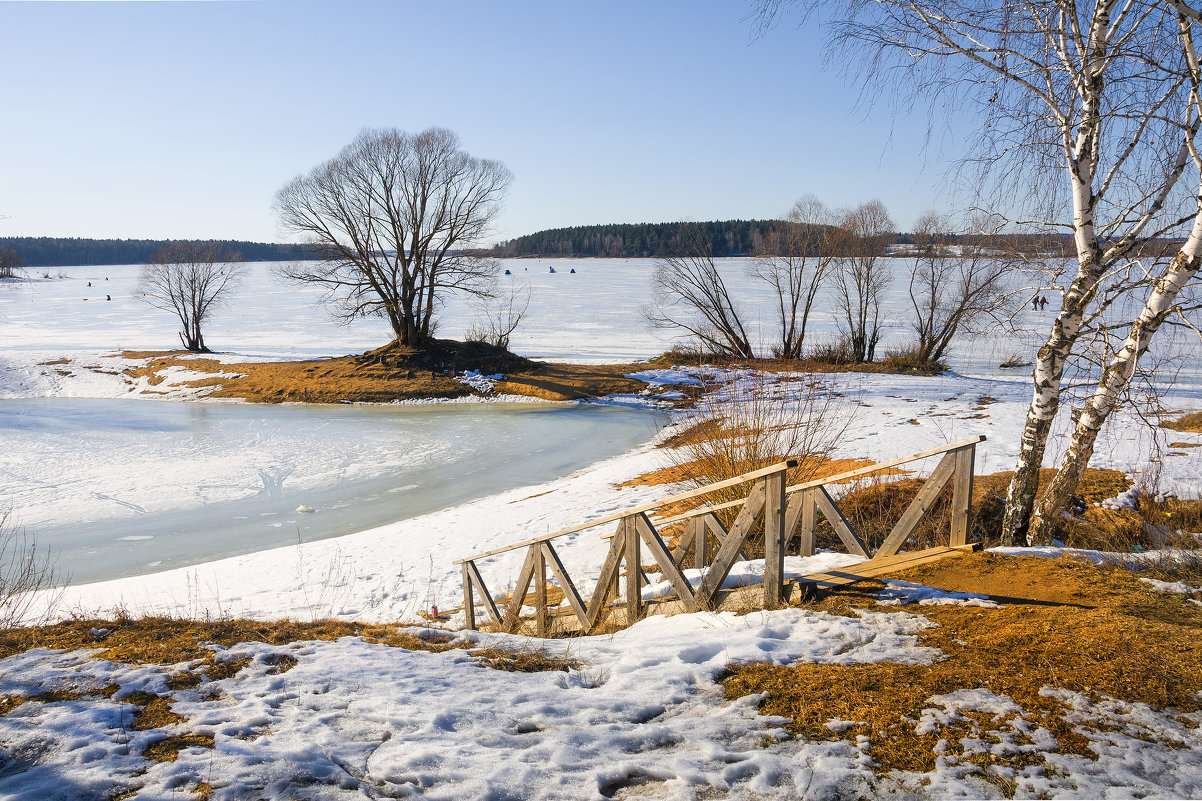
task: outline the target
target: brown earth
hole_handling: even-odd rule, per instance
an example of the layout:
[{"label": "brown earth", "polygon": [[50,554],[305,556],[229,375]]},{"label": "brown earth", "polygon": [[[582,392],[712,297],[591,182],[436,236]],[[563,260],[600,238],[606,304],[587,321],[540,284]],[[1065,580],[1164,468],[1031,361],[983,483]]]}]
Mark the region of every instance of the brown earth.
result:
[{"label": "brown earth", "polygon": [[[1045,762],[1028,735],[1012,724],[1013,714],[1000,717],[970,712],[955,720],[937,722],[927,734],[915,733],[924,709],[937,707],[930,698],[962,689],[984,688],[1014,700],[1030,728],[1045,728],[1056,738],[1053,751],[1096,759],[1085,731],[1121,728],[1126,734],[1179,749],[1184,741],[1130,722],[1095,720],[1086,724],[1075,720],[1067,704],[1044,692],[1048,686],[1082,693],[1096,703],[1111,698],[1161,709],[1192,713],[1202,707],[1202,608],[1180,596],[1153,591],[1128,570],[1071,560],[1005,556],[984,552],[943,559],[889,577],[946,589],[987,594],[1005,606],[996,609],[967,606],[907,607],[937,624],[918,636],[921,644],[939,649],[943,657],[930,666],[888,663],[854,666],[803,664],[781,667],[760,664],[734,666],[723,682],[729,698],[766,692],[760,711],[789,718],[788,731],[817,741],[868,737],[865,748],[880,770],[933,770],[939,752],[973,770],[1011,796],[1019,789],[1007,770]],[[827,595],[815,608],[853,617],[858,609],[873,607],[882,584],[867,582]],[[989,755],[965,753],[964,738],[979,738],[988,743],[1011,743]],[[827,722],[852,721],[849,727],[832,730]]]},{"label": "brown earth", "polygon": [[454,375],[477,369],[484,375],[503,374],[506,378],[496,384],[495,392],[558,401],[642,391],[647,385],[624,375],[656,364],[652,363],[609,365],[577,365],[536,362],[481,343],[438,340],[419,350],[392,344],[363,354],[306,361],[258,363],[224,363],[179,351],[159,352],[127,351],[120,354],[126,358],[147,360],[145,365],[125,371],[132,378],[146,377],[153,387],[163,382],[162,371],[173,366],[200,372],[241,374],[235,378],[212,376],[184,383],[188,387],[213,387],[209,397],[226,397],[266,403],[289,402],[333,403],[340,402],[381,402],[425,398],[452,398],[476,394],[472,388],[454,379]]}]

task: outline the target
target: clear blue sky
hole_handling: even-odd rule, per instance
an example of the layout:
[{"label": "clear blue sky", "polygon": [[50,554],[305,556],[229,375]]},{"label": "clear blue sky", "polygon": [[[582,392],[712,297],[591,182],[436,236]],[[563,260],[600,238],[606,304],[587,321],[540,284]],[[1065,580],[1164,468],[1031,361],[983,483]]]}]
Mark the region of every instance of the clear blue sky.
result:
[{"label": "clear blue sky", "polygon": [[885,112],[865,115],[843,65],[823,65],[818,27],[785,25],[754,39],[748,0],[621,0],[521,2],[247,0],[234,2],[0,2],[0,216],[0,235],[59,235],[142,238],[203,237],[280,240],[271,204],[274,193],[286,180],[332,156],[364,126],[418,130],[437,124],[459,132],[469,153],[504,161],[516,176],[494,238],[506,238],[544,228],[595,223],[771,217],[783,213],[798,196],[811,192],[835,207],[880,197],[903,230],[926,208],[950,206],[938,190],[945,177],[939,152],[921,149],[926,118],[892,121]]}]

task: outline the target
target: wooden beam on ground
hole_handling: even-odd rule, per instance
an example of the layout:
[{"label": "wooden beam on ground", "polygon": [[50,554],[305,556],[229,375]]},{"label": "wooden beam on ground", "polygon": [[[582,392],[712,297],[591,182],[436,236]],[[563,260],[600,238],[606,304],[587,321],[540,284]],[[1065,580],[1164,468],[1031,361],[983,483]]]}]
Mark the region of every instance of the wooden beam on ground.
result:
[{"label": "wooden beam on ground", "polygon": [[889,573],[898,571],[973,550],[975,546],[965,546],[957,548],[938,546],[933,548],[901,554],[886,558],[869,560],[858,564],[799,577],[796,582],[810,585],[817,589],[826,589],[850,584]]},{"label": "wooden beam on ground", "polygon": [[876,556],[885,557],[896,554],[918,524],[934,504],[942,491],[955,472],[956,460],[954,453],[948,453],[942,459],[911,502],[877,551]]}]

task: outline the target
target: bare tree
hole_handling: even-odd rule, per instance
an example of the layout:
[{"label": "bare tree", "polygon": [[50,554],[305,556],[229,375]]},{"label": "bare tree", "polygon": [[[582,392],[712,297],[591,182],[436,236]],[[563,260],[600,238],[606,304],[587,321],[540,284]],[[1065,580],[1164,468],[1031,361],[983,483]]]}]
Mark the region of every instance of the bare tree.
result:
[{"label": "bare tree", "polygon": [[501,200],[513,177],[502,163],[470,156],[461,148],[459,138],[449,130],[433,127],[415,135],[394,129],[364,130],[340,154],[287,184],[276,194],[275,207],[284,229],[304,238],[326,261],[293,264],[280,271],[288,278],[326,288],[326,298],[345,321],[364,316],[386,317],[399,344],[418,347],[432,335],[436,311],[446,293],[487,294],[498,263],[467,250],[481,241],[499,212]]},{"label": "bare tree", "polygon": [[202,327],[213,311],[223,303],[228,293],[244,276],[246,268],[239,254],[215,242],[177,242],[166,246],[155,253],[141,271],[133,294],[151,306],[174,313],[182,326],[178,335],[185,350],[196,352],[210,352],[203,339]]},{"label": "bare tree", "polygon": [[483,342],[508,350],[511,336],[525,317],[531,300],[531,291],[528,283],[513,283],[505,290],[494,291],[482,299],[479,307],[480,317],[464,334],[467,341]]},{"label": "bare tree", "polygon": [[[1032,399],[1023,429],[1018,464],[1009,491],[1003,526],[1003,542],[1027,541],[1048,434],[1060,408],[1065,369],[1092,317],[1104,310],[1098,288],[1111,276],[1124,273],[1157,242],[1173,241],[1175,254],[1148,272],[1151,280],[1131,290],[1142,293],[1141,311],[1129,323],[1128,340],[1105,369],[1079,423],[1060,475],[1040,513],[1041,522],[1050,519],[1083,470],[1097,432],[1128,385],[1154,334],[1177,309],[1177,295],[1197,276],[1202,253],[1202,160],[1196,143],[1202,112],[1196,40],[1202,12],[1182,0],[1060,0],[1050,5],[1042,0],[849,0],[838,12],[835,43],[865,66],[866,87],[889,87],[904,106],[918,97],[933,98],[946,107],[978,107],[982,124],[978,150],[968,163],[973,184],[993,192],[984,202],[1007,209],[1018,223],[1072,235],[1077,269],[1060,288],[1062,304],[1035,359]],[[761,0],[761,21],[769,22],[787,0]],[[907,76],[905,81],[892,82],[885,76]]]},{"label": "bare tree", "polygon": [[698,225],[685,225],[674,247],[677,252],[685,255],[668,256],[658,260],[653,279],[653,302],[644,310],[648,320],[656,327],[681,329],[691,335],[704,347],[716,353],[741,358],[753,358],[753,352],[740,313],[730,295],[715,263],[710,242]]},{"label": "bare tree", "polygon": [[884,204],[877,200],[872,200],[844,213],[840,222],[843,233],[843,253],[834,272],[836,299],[840,314],[842,331],[856,361],[872,362],[881,333],[881,298],[892,278],[888,262],[882,260],[885,247],[893,239],[895,226]]},{"label": "bare tree", "polygon": [[834,215],[814,195],[807,195],[796,202],[784,219],[776,222],[763,238],[760,248],[762,254],[751,267],[752,274],[769,285],[775,295],[780,334],[776,355],[783,359],[800,359],[806,338],[808,323],[819,291],[828,277],[843,243],[844,230],[835,224]]},{"label": "bare tree", "polygon": [[17,277],[18,272],[23,265],[22,259],[19,253],[13,249],[8,247],[0,247],[0,279],[9,279]]},{"label": "bare tree", "polygon": [[935,364],[941,360],[957,336],[971,331],[982,322],[997,319],[1009,305],[1005,282],[1008,264],[997,251],[989,246],[989,235],[996,232],[987,221],[982,221],[965,238],[956,234],[951,219],[930,210],[917,219],[913,231],[917,254],[911,267],[908,290],[915,316],[911,324],[916,337],[914,357],[926,364]]}]

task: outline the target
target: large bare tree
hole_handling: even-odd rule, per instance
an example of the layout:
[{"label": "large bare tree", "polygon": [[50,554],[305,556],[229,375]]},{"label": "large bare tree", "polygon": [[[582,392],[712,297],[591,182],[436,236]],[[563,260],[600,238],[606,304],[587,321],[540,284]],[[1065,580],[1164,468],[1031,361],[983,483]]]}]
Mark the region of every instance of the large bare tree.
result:
[{"label": "large bare tree", "polygon": [[711,243],[699,225],[685,225],[673,245],[674,252],[681,254],[660,258],[653,275],[653,301],[643,311],[653,326],[684,331],[704,348],[714,353],[741,358],[754,358],[752,347],[739,309],[730,294],[714,260]]},{"label": "large bare tree", "polygon": [[1007,310],[1009,297],[1006,282],[1008,263],[990,243],[993,227],[988,220],[981,220],[963,236],[948,216],[930,210],[920,216],[914,224],[913,239],[917,250],[910,272],[908,290],[914,314],[911,326],[915,336],[915,358],[926,364],[935,364],[942,359],[957,336],[976,331],[981,323],[999,318]]},{"label": "large bare tree", "polygon": [[[1128,322],[1128,339],[1102,370],[1094,392],[1078,420],[1072,444],[1035,523],[1037,530],[1061,508],[1088,461],[1096,435],[1122,396],[1159,327],[1181,311],[1177,296],[1197,276],[1202,250],[1202,161],[1196,144],[1202,112],[1196,41],[1202,13],[1184,0],[853,0],[836,5],[835,45],[863,65],[868,86],[886,87],[904,102],[920,97],[961,109],[977,109],[982,131],[972,161],[974,183],[993,190],[985,199],[1020,223],[1070,235],[1077,265],[1058,287],[1063,302],[1035,359],[1033,389],[1003,523],[1004,542],[1026,541],[1031,531],[1038,481],[1050,430],[1060,408],[1066,366],[1074,356],[1080,339],[1122,293],[1101,291],[1112,277],[1126,275],[1138,261],[1149,279],[1130,290],[1140,293],[1139,311]],[[763,0],[761,20],[769,21],[789,0]],[[1148,255],[1156,242],[1174,242],[1170,256],[1153,261]]]},{"label": "large bare tree", "polygon": [[344,320],[371,315],[387,318],[398,344],[418,347],[432,335],[438,307],[446,293],[462,292],[479,296],[489,294],[498,263],[469,252],[487,234],[513,176],[501,162],[473,157],[464,151],[456,134],[443,128],[430,128],[415,135],[394,129],[364,130],[335,157],[287,183],[276,195],[275,207],[284,229],[305,239],[326,260],[293,264],[280,270],[286,277],[326,288],[326,298]]},{"label": "large bare tree", "polygon": [[160,249],[141,270],[134,292],[135,296],[154,307],[175,313],[182,327],[178,335],[185,350],[196,352],[210,352],[203,339],[202,327],[211,314],[225,299],[228,293],[245,274],[245,266],[239,253],[229,250],[218,242],[175,242]]},{"label": "large bare tree", "polygon": [[854,359],[861,362],[872,362],[881,334],[881,309],[882,297],[892,278],[890,266],[883,258],[885,247],[895,236],[895,226],[884,204],[878,200],[872,200],[842,214],[839,225],[842,230],[842,255],[833,271],[841,331]]},{"label": "large bare tree", "polygon": [[797,201],[783,220],[776,221],[760,242],[760,255],[751,267],[751,273],[770,287],[775,296],[779,327],[779,343],[776,347],[776,356],[785,359],[801,358],[810,318],[820,289],[829,277],[843,244],[845,230],[837,225],[833,213],[813,195],[807,195]]}]

